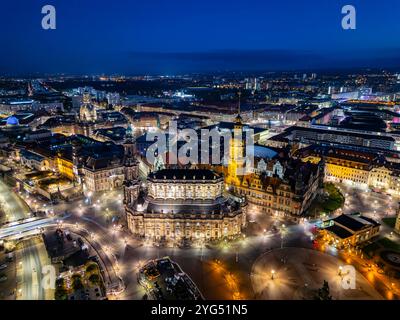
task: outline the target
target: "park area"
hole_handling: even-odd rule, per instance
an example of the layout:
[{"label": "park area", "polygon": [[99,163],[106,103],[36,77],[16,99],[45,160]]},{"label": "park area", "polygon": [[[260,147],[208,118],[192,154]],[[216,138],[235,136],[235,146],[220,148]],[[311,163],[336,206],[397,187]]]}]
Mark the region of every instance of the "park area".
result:
[{"label": "park area", "polygon": [[336,186],[332,183],[324,183],[324,191],[322,195],[316,197],[311,206],[309,210],[308,210],[310,214],[314,216],[322,214],[329,214],[342,207],[345,201],[345,197]]}]

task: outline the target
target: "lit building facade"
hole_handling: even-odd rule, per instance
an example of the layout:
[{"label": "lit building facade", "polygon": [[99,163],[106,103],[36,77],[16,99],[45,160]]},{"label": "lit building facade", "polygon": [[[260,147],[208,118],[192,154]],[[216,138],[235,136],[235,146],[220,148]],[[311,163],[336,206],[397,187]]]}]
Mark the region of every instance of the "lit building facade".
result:
[{"label": "lit building facade", "polygon": [[[316,164],[312,163],[304,163],[288,156],[283,159],[267,159],[266,163],[263,158],[258,162],[258,166],[254,163],[255,169],[246,172],[244,156],[245,153],[243,141],[233,138],[230,144],[230,158],[228,162],[225,174],[225,180],[226,184],[234,193],[245,197],[249,204],[255,205],[259,211],[271,215],[277,214],[295,217],[302,215],[310,206],[313,200],[321,189],[323,178],[323,162],[319,160]],[[237,116],[234,130],[242,130],[243,127],[240,116]]]},{"label": "lit building facade", "polygon": [[400,208],[398,209],[397,210],[397,216],[395,224],[395,231],[400,234]]},{"label": "lit building facade", "polygon": [[86,164],[82,169],[83,178],[83,182],[86,190],[92,192],[107,191],[120,188],[123,186],[124,176],[124,169],[119,159],[113,160],[106,163],[99,162],[94,159],[88,159]]},{"label": "lit building facade", "polygon": [[58,172],[63,176],[71,180],[75,180],[74,165],[72,159],[69,159],[64,156],[60,153],[56,155],[56,161]]},{"label": "lit building facade", "polygon": [[363,187],[368,188],[383,190],[389,193],[400,195],[400,165],[388,161],[384,158],[375,154],[351,150],[345,150],[333,148],[313,147],[300,150],[298,156],[305,162],[311,162],[315,163],[324,160],[325,164],[325,179],[333,181],[346,182]]},{"label": "lit building facade", "polygon": [[80,112],[79,116],[80,120],[82,123],[91,122],[96,122],[97,120],[97,113],[96,109],[91,102],[91,98],[90,93],[84,93],[83,98],[83,103],[81,107],[80,108]]},{"label": "lit building facade", "polygon": [[353,247],[363,243],[379,235],[380,224],[372,219],[359,215],[349,215],[343,214],[327,222],[328,226],[320,230],[323,240],[340,249],[345,248]]},{"label": "lit building facade", "polygon": [[201,169],[163,169],[149,174],[146,184],[146,188],[140,190],[138,185],[134,193],[137,197],[126,201],[126,207],[128,227],[134,235],[143,238],[171,241],[177,244],[185,240],[199,242],[222,239],[229,239],[239,236],[246,223],[246,203],[236,198],[224,196],[224,178],[211,170]]}]

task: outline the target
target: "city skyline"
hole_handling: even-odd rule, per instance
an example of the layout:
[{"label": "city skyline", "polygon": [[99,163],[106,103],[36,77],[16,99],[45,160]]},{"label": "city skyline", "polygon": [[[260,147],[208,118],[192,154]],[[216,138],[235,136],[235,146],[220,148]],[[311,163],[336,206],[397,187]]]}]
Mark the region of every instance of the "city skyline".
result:
[{"label": "city skyline", "polygon": [[3,74],[63,73],[72,74],[109,74],[116,73],[129,75],[144,74],[174,74],[198,72],[237,71],[281,71],[360,68],[399,68],[400,48],[395,45],[400,29],[395,13],[400,7],[399,3],[393,0],[377,4],[372,1],[353,1],[352,5],[356,8],[357,29],[344,31],[341,26],[343,1],[325,2],[310,0],[300,4],[290,0],[275,2],[253,0],[249,2],[204,1],[197,3],[180,1],[141,3],[135,1],[110,4],[104,1],[64,2],[56,0],[51,3],[55,8],[57,25],[56,30],[42,30],[41,25],[43,1],[22,3],[4,3],[0,24],[2,40],[7,44],[0,54],[0,69]]}]

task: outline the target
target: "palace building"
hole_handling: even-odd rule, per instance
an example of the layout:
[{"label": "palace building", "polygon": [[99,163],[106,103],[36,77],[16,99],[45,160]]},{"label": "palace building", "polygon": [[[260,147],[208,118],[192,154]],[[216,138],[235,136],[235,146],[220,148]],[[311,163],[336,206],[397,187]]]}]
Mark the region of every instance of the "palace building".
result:
[{"label": "palace building", "polygon": [[[46,170],[50,170],[83,186],[83,191],[92,192],[106,191],[121,188],[123,184],[125,167],[123,161],[124,149],[122,145],[118,145],[111,142],[101,142],[82,135],[65,136],[58,134],[51,137],[27,144],[20,152],[20,162],[26,165],[34,166],[41,171]],[[128,137],[132,135],[132,129],[128,128],[126,131]]]},{"label": "palace building", "polygon": [[135,236],[151,239],[172,241],[177,244],[184,240],[195,241],[204,241],[233,238],[240,235],[243,228],[246,224],[246,204],[241,199],[230,197],[224,195],[224,178],[211,170],[201,169],[163,169],[149,174],[145,188],[140,188],[136,181],[132,181],[131,191],[125,194],[125,199],[128,227]]},{"label": "palace building", "polygon": [[370,152],[342,149],[333,147],[311,146],[298,151],[297,156],[305,162],[311,162],[315,163],[323,160],[325,163],[325,179],[341,182],[345,182],[362,187],[382,190],[396,195],[400,194],[400,165],[394,162],[388,161],[385,156]]},{"label": "palace building", "polygon": [[[270,148],[262,146],[255,146],[253,155],[254,160],[253,167],[249,170],[245,169],[246,165],[246,160],[249,155],[245,155],[246,152],[243,140],[231,139],[230,148],[230,158],[226,167],[222,169],[225,174],[225,182],[230,189],[236,194],[246,197],[248,203],[256,206],[260,211],[271,215],[278,214],[295,217],[303,215],[310,206],[315,197],[321,189],[323,181],[323,162],[311,163],[305,163],[300,160],[293,158],[290,153],[283,149],[274,151]],[[236,117],[234,130],[242,130],[243,126],[240,114]]]}]

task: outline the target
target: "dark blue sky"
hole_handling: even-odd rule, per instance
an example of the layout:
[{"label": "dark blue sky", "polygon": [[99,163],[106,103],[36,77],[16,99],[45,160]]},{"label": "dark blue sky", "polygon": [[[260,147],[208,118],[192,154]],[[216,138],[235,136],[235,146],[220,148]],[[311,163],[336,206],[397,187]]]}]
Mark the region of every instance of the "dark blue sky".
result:
[{"label": "dark blue sky", "polygon": [[[400,66],[400,1],[396,0],[228,0],[110,0],[2,0],[0,6],[0,73],[64,72],[69,73],[113,73],[136,74],[152,73],[169,74],[198,71],[237,70],[284,70],[303,69]],[[357,10],[357,30],[344,31],[341,27],[341,7],[347,4],[353,4]],[[57,12],[57,30],[43,30],[41,26],[41,7],[46,4],[55,5]]]}]

